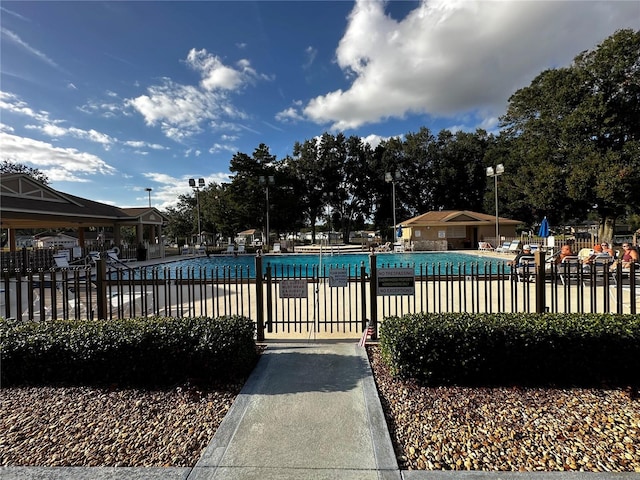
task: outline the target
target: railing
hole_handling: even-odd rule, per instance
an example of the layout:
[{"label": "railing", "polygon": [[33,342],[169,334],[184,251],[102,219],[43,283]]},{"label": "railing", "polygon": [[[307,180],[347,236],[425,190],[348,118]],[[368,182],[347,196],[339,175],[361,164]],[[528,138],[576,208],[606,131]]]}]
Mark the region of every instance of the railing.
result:
[{"label": "railing", "polygon": [[[98,261],[96,268],[86,267],[60,271],[43,269],[25,273],[5,269],[0,284],[0,316],[31,320],[100,318],[107,319],[147,316],[201,316],[242,315],[254,319],[258,328],[258,338],[263,339],[265,335],[335,333],[360,333],[370,319],[374,324],[385,317],[421,312],[560,312],[637,313],[640,302],[639,268],[632,265],[628,270],[604,264],[587,269],[539,262],[520,271],[513,271],[503,263],[477,262],[467,264],[417,265],[416,273],[405,279],[410,287],[395,294],[380,294],[378,268],[374,256],[370,256],[368,273],[365,265],[345,267],[337,281],[332,277],[338,266],[279,266],[263,265],[263,257],[256,257],[255,272],[263,272],[252,279],[248,267],[189,268],[175,269],[165,266],[134,268],[107,265],[105,260]],[[389,265],[384,268],[403,268],[403,265]]]}]

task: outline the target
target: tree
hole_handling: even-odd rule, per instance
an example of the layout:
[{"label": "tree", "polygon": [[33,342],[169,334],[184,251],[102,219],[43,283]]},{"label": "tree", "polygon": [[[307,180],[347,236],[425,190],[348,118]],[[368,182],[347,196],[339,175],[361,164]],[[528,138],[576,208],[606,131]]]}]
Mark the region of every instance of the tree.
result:
[{"label": "tree", "polygon": [[0,173],[18,173],[25,174],[37,181],[45,185],[49,184],[49,180],[47,176],[41,171],[35,168],[29,167],[25,165],[5,160],[0,164]]},{"label": "tree", "polygon": [[507,112],[502,119],[503,131],[511,140],[520,158],[521,168],[512,187],[518,189],[529,204],[543,208],[553,198],[553,214],[560,216],[556,222],[585,216],[592,209],[599,214],[599,239],[611,241],[616,219],[640,200],[640,125],[640,32],[622,29],[604,41],[597,49],[579,54],[570,67],[548,70],[537,76],[529,86],[517,91],[510,99]]}]

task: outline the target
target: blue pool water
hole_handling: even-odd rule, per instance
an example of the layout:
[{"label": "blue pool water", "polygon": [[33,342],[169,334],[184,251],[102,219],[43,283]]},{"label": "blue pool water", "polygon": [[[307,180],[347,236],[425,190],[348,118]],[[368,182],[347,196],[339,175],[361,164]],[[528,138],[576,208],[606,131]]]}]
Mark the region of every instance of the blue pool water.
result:
[{"label": "blue pool water", "polygon": [[[483,273],[497,273],[508,259],[490,259],[478,255],[455,252],[412,252],[410,253],[383,253],[375,255],[377,267],[413,267],[416,275],[425,274],[431,275],[436,274]],[[193,272],[196,278],[204,276],[208,278],[226,276],[234,278],[241,275],[246,278],[255,278],[255,255],[212,255],[179,260],[162,264],[152,268],[147,267],[145,277],[151,278],[151,271],[155,269],[159,278],[180,276],[180,271],[185,278],[188,272]],[[262,257],[264,275],[268,266],[271,266],[273,275],[284,274],[305,277],[320,271],[321,276],[327,276],[330,268],[341,267],[347,268],[350,274],[356,274],[361,265],[365,265],[365,271],[369,273],[369,253],[346,253],[333,255],[306,254],[280,255],[267,255]]]}]

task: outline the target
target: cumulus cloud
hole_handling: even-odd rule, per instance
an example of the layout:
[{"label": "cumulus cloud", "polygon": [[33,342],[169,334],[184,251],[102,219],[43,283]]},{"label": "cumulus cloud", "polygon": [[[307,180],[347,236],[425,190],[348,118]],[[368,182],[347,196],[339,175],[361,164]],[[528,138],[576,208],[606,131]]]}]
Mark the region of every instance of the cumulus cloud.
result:
[{"label": "cumulus cloud", "polygon": [[452,117],[461,112],[475,111],[481,116],[497,116],[503,111],[509,96],[519,88],[528,85],[535,75],[547,68],[569,64],[577,53],[594,47],[618,28],[624,27],[637,28],[637,2],[571,1],[523,1],[501,2],[477,0],[424,0],[402,20],[394,20],[385,11],[385,2],[380,0],[357,0],[348,20],[348,25],[336,51],[336,62],[351,83],[348,89],[336,90],[309,100],[303,111],[306,117],[318,123],[331,123],[334,129],[348,129],[394,117],[401,118],[409,113],[428,114],[433,116]]},{"label": "cumulus cloud", "polygon": [[81,152],[74,148],[65,148],[57,147],[45,142],[6,133],[0,131],[0,143],[2,147],[0,154],[0,159],[35,167],[42,171],[53,181],[75,181],[80,182],[87,181],[86,176],[96,174],[110,175],[115,173],[115,169],[109,165],[97,156],[86,152]]},{"label": "cumulus cloud", "polygon": [[166,136],[178,142],[203,131],[201,124],[208,122],[212,129],[221,124],[230,125],[229,120],[245,119],[247,115],[233,105],[229,96],[259,79],[269,80],[268,76],[257,73],[248,60],[242,59],[231,65],[225,65],[219,57],[211,54],[204,49],[190,49],[185,62],[188,66],[200,74],[201,80],[198,86],[179,84],[165,77],[162,84],[149,86],[146,94],[125,101],[125,105],[134,109],[142,115],[149,126],[159,125]]}]

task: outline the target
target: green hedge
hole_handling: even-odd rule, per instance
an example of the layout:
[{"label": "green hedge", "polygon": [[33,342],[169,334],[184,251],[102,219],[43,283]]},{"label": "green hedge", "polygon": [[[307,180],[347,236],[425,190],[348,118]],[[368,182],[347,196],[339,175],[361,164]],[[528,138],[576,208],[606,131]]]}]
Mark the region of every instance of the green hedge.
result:
[{"label": "green hedge", "polygon": [[428,384],[499,385],[556,385],[571,386],[636,385],[640,383],[640,315],[582,314],[418,314],[386,318],[381,324],[379,334],[382,355],[394,374],[402,378],[413,378]]},{"label": "green hedge", "polygon": [[101,384],[116,383],[121,384],[170,385],[192,379],[208,381],[224,379],[247,374],[253,367],[258,355],[254,338],[255,326],[250,319],[238,315],[218,318],[178,318],[166,317],[125,319],[108,321],[92,320],[77,320],[19,323],[0,319],[0,369],[2,385],[44,383]]}]

